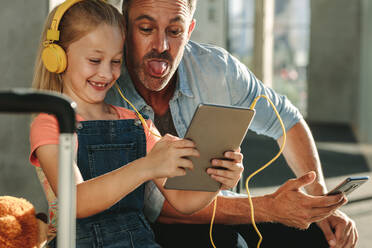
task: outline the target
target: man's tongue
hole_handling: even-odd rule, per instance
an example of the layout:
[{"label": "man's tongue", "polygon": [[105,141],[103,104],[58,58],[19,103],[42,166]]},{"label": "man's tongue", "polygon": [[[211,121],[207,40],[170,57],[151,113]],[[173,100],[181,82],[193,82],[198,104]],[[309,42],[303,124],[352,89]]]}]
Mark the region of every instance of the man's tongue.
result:
[{"label": "man's tongue", "polygon": [[148,63],[149,67],[151,73],[157,76],[161,76],[165,71],[167,67],[167,63],[166,62],[158,61],[151,61]]}]

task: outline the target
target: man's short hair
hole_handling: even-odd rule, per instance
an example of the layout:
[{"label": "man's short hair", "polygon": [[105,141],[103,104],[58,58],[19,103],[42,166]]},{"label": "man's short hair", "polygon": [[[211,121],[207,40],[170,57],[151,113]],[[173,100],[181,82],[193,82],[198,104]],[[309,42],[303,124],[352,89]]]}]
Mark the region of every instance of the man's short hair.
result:
[{"label": "man's short hair", "polygon": [[[128,21],[129,7],[131,3],[134,0],[123,0],[122,7],[122,13],[127,21]],[[190,10],[190,11],[192,17],[194,13],[196,8],[197,0],[188,0],[188,6]]]}]

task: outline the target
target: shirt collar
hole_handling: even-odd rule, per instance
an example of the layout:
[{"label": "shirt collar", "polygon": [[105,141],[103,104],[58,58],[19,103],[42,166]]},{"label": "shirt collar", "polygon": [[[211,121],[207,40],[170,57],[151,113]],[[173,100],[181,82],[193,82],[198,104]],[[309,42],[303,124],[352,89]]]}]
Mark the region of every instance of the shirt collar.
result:
[{"label": "shirt collar", "polygon": [[178,91],[184,95],[188,97],[193,98],[194,96],[189,84],[189,81],[187,76],[185,63],[184,61],[184,57],[183,57],[178,67],[177,74],[177,83],[178,81],[175,94]]}]

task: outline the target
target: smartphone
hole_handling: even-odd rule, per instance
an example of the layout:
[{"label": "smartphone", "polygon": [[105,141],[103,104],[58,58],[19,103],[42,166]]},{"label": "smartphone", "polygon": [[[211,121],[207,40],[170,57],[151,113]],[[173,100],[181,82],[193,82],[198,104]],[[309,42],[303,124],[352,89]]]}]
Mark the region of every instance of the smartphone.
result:
[{"label": "smartphone", "polygon": [[346,195],[350,194],[352,192],[357,188],[370,179],[369,178],[368,176],[363,176],[365,177],[349,177],[347,178],[332,190],[326,194],[329,195],[333,195],[341,193],[343,193]]}]

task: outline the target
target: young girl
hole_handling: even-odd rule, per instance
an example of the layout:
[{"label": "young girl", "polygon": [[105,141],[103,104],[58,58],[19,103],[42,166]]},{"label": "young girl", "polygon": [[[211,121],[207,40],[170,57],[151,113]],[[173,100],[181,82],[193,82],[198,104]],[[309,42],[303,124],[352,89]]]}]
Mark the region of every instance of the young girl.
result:
[{"label": "young girl", "polygon": [[[45,45],[47,29],[52,25],[52,20],[57,8],[50,13],[45,25],[39,52],[36,63],[33,87],[37,89],[52,90],[65,94],[77,103],[77,120],[79,124],[77,130],[77,161],[74,165],[77,197],[77,220],[76,227],[77,247],[159,247],[154,241],[152,232],[143,214],[144,190],[144,183],[149,180],[153,180],[170,203],[179,211],[185,213],[192,213],[202,208],[211,202],[217,193],[168,190],[164,190],[163,185],[167,177],[185,175],[185,168],[192,169],[193,165],[186,157],[199,155],[193,142],[167,135],[159,140],[146,129],[144,129],[133,112],[126,109],[105,104],[104,99],[107,92],[113,85],[120,74],[124,42],[124,20],[120,13],[110,5],[98,0],[81,0],[71,6],[64,13],[59,24],[60,36],[56,43],[62,47],[67,55],[67,68],[58,74],[47,70],[42,60],[42,52]],[[58,195],[57,181],[58,175],[58,141],[59,133],[57,121],[53,115],[39,114],[32,123],[30,135],[31,151],[30,160],[33,165],[41,168],[45,178],[43,182],[51,210],[51,222],[55,228],[54,195]],[[150,120],[146,122],[153,132],[157,132]],[[240,163],[242,158],[239,154],[234,162]],[[228,185],[238,180],[235,178],[226,183]],[[55,240],[50,244],[55,247]]]}]

